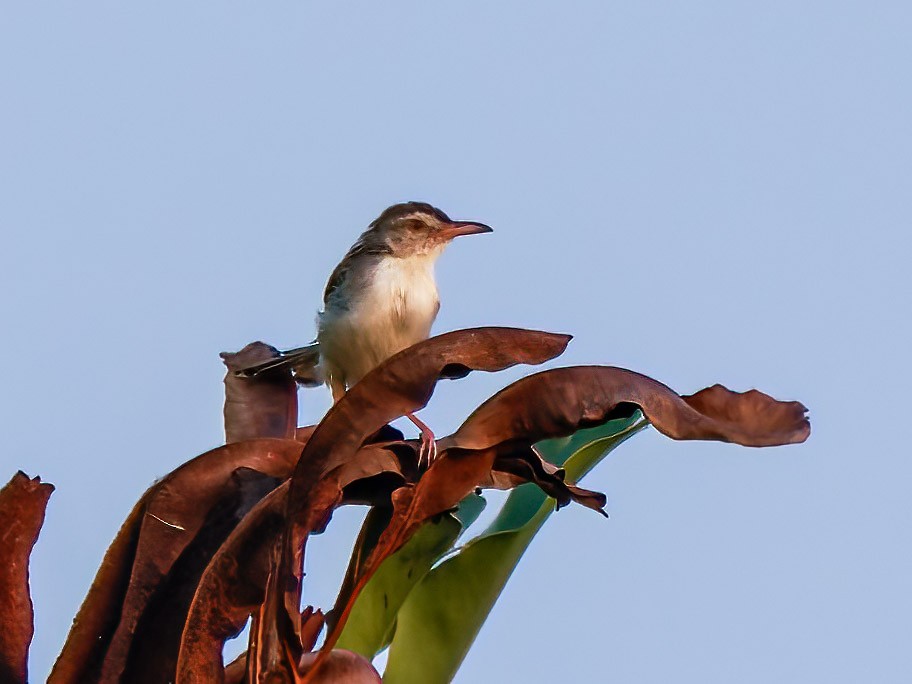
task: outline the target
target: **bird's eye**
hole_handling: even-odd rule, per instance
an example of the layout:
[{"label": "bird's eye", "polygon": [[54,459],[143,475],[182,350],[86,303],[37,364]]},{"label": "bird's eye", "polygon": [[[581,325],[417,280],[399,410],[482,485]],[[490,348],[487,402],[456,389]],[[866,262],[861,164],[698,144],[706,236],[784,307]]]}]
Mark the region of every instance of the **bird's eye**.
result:
[{"label": "bird's eye", "polygon": [[416,219],[412,219],[407,222],[406,226],[409,231],[414,232],[418,232],[424,228],[424,223]]}]

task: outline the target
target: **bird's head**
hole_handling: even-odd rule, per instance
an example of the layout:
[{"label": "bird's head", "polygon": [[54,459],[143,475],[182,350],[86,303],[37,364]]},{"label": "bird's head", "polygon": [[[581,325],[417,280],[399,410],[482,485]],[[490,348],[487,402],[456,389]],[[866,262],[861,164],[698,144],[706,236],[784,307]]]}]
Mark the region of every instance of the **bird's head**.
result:
[{"label": "bird's head", "polygon": [[491,228],[484,224],[468,221],[453,221],[443,212],[428,204],[419,202],[408,202],[394,205],[388,208],[376,219],[372,222],[365,236],[382,243],[390,248],[394,256],[403,257],[430,255],[438,255],[449,242],[458,236],[492,232]]}]

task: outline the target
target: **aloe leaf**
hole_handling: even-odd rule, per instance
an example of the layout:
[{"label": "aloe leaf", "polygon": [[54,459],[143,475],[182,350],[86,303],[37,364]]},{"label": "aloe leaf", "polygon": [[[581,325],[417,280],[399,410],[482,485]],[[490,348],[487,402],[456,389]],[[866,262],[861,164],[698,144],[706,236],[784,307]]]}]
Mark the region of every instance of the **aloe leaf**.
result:
[{"label": "aloe leaf", "polygon": [[[483,534],[470,541],[457,552],[432,569],[410,593],[399,610],[383,681],[387,684],[402,684],[451,681],[519,560],[534,536],[554,509],[553,503],[535,485],[522,485],[513,491],[499,514]],[[611,421],[601,426],[580,431],[568,438],[543,442],[537,446],[547,460],[564,466],[569,480],[577,481],[616,447],[649,424],[638,414],[629,419]]]},{"label": "aloe leaf", "polygon": [[370,659],[388,645],[399,609],[409,593],[426,574],[437,560],[450,550],[463,530],[469,526],[481,514],[486,502],[481,496],[473,494],[461,502],[457,510],[425,525],[403,547],[384,562],[359,595],[337,643],[337,647],[351,650]]}]

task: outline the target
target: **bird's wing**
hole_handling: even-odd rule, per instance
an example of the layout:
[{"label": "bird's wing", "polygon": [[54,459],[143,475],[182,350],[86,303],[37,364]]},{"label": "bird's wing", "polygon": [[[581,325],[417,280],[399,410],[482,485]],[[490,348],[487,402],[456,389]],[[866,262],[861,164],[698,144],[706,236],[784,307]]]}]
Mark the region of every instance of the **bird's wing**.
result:
[{"label": "bird's wing", "polygon": [[324,293],[324,304],[326,304],[334,293],[344,286],[354,270],[356,265],[364,259],[376,258],[391,254],[392,250],[386,245],[368,244],[360,238],[351,248],[342,260],[336,267],[328,279]]}]

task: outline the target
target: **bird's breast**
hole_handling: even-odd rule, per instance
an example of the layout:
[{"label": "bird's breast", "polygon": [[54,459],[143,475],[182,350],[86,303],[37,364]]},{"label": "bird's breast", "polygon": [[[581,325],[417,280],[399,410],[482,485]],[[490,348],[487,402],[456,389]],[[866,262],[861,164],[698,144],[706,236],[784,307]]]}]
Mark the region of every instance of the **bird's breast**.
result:
[{"label": "bird's breast", "polygon": [[357,291],[348,292],[348,306],[332,306],[330,302],[318,318],[318,338],[321,349],[321,364],[328,379],[336,378],[350,386],[372,369],[396,353],[428,337],[439,307],[439,302],[433,274],[433,261],[418,259],[398,259],[390,257],[381,261],[361,281]]},{"label": "bird's breast", "polygon": [[439,299],[433,272],[433,262],[430,258],[413,257],[384,259],[377,266],[362,305],[363,313],[380,319],[399,333],[408,337],[411,344],[427,337],[439,307]]}]

